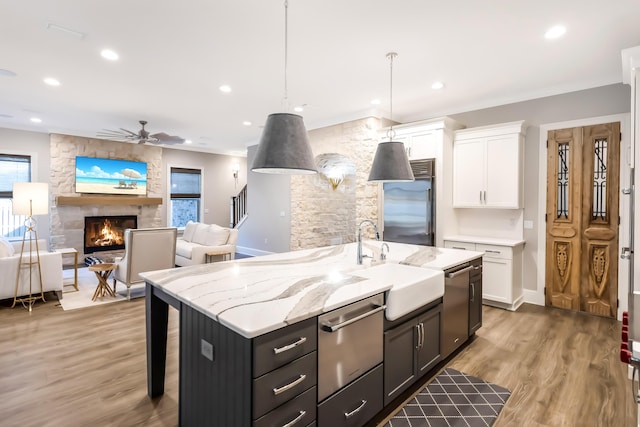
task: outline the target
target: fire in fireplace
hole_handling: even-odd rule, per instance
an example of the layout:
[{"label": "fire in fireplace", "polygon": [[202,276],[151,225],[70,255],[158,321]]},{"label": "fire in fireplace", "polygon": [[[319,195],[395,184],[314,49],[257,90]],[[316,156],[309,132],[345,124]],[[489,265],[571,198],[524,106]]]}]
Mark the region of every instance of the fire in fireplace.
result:
[{"label": "fire in fireplace", "polygon": [[87,254],[95,252],[118,250],[124,249],[124,231],[128,228],[134,229],[137,228],[137,216],[128,216],[103,216],[85,217],[84,240],[84,253]]}]

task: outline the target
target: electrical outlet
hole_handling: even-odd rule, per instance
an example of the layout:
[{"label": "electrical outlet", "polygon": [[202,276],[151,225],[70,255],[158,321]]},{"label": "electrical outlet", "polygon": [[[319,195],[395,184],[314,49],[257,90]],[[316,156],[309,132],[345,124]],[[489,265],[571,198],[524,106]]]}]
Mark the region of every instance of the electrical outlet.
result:
[{"label": "electrical outlet", "polygon": [[268,242],[268,238],[265,238],[264,241],[265,244],[269,243]]},{"label": "electrical outlet", "polygon": [[533,221],[529,220],[525,220],[523,225],[524,229],[533,229]]},{"label": "electrical outlet", "polygon": [[215,360],[214,359],[214,356],[213,345],[203,339],[201,339],[201,354],[206,358],[211,361]]}]

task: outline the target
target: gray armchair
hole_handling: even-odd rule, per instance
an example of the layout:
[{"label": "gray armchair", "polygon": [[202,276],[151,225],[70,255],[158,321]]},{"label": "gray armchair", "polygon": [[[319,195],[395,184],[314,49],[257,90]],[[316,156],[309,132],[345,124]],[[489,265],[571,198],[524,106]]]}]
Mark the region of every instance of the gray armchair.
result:
[{"label": "gray armchair", "polygon": [[174,268],[177,232],[177,228],[148,228],[146,229],[127,229],[124,234],[125,254],[123,258],[115,260],[116,268],[113,274],[114,292],[116,287],[116,280],[124,283],[127,287],[127,299],[130,299],[130,288],[132,284],[144,282],[138,274],[142,272]]}]

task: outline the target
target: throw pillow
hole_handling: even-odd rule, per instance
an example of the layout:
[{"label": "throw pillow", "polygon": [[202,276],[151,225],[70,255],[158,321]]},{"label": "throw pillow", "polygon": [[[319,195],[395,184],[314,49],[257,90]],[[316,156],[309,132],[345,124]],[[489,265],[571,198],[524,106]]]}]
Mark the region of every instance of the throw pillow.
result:
[{"label": "throw pillow", "polygon": [[2,237],[0,237],[0,258],[2,258],[14,255],[14,250],[13,246],[9,241]]},{"label": "throw pillow", "polygon": [[192,242],[202,245],[206,245],[207,234],[210,226],[208,224],[198,223],[197,224],[192,240]]},{"label": "throw pillow", "polygon": [[226,244],[228,240],[229,234],[229,229],[228,229],[212,224],[209,229],[207,234],[205,246],[218,246]]},{"label": "throw pillow", "polygon": [[186,225],[182,237],[184,241],[186,241],[190,242],[193,240],[194,234],[199,223],[191,221],[189,221]]}]

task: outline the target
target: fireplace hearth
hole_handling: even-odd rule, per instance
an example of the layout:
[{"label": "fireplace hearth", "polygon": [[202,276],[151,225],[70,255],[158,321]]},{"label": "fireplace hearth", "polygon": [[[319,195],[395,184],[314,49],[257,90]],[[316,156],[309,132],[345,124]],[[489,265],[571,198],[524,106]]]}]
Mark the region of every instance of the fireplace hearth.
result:
[{"label": "fireplace hearth", "polygon": [[125,215],[121,216],[99,216],[85,217],[84,240],[84,253],[88,254],[97,252],[119,250],[124,249],[124,231],[128,228],[133,229],[137,228],[137,216]]}]

